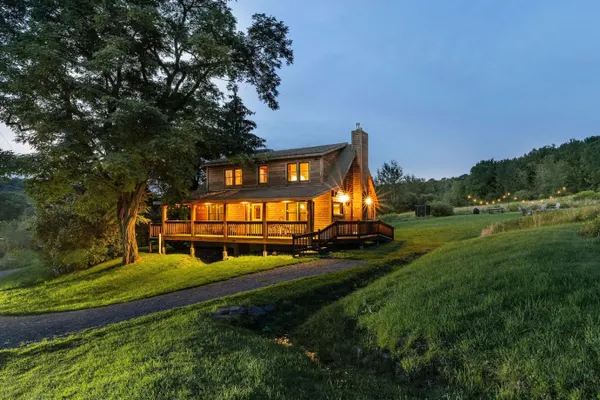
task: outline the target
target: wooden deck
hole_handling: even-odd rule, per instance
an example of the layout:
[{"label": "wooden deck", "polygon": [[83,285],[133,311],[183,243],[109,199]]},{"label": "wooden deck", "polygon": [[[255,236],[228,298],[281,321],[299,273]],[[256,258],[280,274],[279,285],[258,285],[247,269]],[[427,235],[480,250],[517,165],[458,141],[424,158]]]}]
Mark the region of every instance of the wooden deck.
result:
[{"label": "wooden deck", "polygon": [[150,224],[150,240],[157,239],[161,235],[163,240],[172,241],[183,241],[225,243],[273,244],[291,245],[293,235],[308,233],[308,223],[304,221],[298,222],[264,221],[195,221],[192,225],[191,221],[171,221],[160,224]]}]

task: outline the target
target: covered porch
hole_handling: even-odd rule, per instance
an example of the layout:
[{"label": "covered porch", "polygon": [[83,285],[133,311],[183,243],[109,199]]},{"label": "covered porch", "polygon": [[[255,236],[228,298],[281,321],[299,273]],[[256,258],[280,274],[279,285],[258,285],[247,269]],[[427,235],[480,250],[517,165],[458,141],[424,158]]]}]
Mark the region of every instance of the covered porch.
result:
[{"label": "covered porch", "polygon": [[253,202],[249,201],[229,202],[194,202],[174,207],[170,210],[167,205],[162,205],[162,222],[150,224],[150,239],[156,239],[161,235],[164,240],[181,240],[192,241],[266,243],[291,244],[293,235],[303,234],[313,231],[313,214],[314,206],[312,200],[294,201],[289,201],[271,201]]}]

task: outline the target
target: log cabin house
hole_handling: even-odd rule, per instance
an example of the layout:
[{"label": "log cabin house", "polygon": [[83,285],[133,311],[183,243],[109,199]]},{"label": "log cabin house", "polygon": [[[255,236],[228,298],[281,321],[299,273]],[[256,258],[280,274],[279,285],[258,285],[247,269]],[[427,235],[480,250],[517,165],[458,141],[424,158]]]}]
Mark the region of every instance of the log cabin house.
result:
[{"label": "log cabin house", "polygon": [[150,225],[150,252],[153,240],[160,239],[159,252],[164,251],[164,243],[168,241],[190,241],[190,252],[194,254],[196,245],[209,246],[223,246],[223,256],[227,257],[231,248],[236,254],[243,250],[262,248],[263,255],[281,246],[292,247],[296,254],[308,251],[316,251],[333,242],[355,242],[361,244],[366,240],[393,240],[393,228],[377,220],[378,198],[368,166],[368,134],[358,125],[351,135],[351,142],[292,149],[260,152],[250,157],[250,161],[236,164],[230,160],[222,159],[207,162],[202,166],[205,170],[205,186],[192,194],[184,204],[189,208],[189,220],[169,220],[167,205],[162,205],[162,222]]}]

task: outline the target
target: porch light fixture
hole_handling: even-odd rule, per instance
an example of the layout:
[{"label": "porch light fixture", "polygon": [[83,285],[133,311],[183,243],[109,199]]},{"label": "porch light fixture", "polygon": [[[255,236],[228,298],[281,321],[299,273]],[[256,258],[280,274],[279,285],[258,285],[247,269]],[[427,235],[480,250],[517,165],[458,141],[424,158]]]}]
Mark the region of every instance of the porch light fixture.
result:
[{"label": "porch light fixture", "polygon": [[373,202],[371,197],[367,197],[365,200],[365,204],[368,206],[370,206],[372,203]]},{"label": "porch light fixture", "polygon": [[346,194],[341,194],[339,195],[339,199],[342,203],[346,203],[349,202],[350,199],[348,195]]}]

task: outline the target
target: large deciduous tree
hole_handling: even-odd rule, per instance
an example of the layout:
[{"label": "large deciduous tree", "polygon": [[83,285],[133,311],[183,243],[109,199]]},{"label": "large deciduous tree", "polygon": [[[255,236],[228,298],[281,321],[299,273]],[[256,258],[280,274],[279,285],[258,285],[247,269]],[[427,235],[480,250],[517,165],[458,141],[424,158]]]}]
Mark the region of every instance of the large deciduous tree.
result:
[{"label": "large deciduous tree", "polygon": [[[222,121],[232,111],[249,115],[234,90],[239,82],[255,87],[260,99],[273,109],[278,108],[279,68],[294,61],[287,26],[270,16],[256,14],[245,32],[238,30],[236,20],[226,0],[4,0],[0,6],[0,119],[15,130],[19,140],[30,145],[37,152],[36,168],[32,171],[38,194],[48,201],[68,195],[70,190],[85,191],[88,198],[95,194],[114,204],[121,228],[123,264],[135,262],[138,256],[135,234],[135,222],[150,184],[161,184],[173,196],[184,195],[194,177],[198,159],[215,154],[209,143],[218,142],[227,124]],[[241,141],[252,139],[245,127],[239,127]],[[234,97],[228,101],[227,96],[233,92]]]}]

